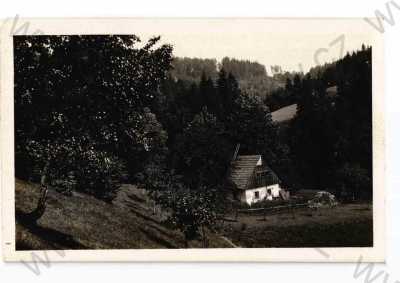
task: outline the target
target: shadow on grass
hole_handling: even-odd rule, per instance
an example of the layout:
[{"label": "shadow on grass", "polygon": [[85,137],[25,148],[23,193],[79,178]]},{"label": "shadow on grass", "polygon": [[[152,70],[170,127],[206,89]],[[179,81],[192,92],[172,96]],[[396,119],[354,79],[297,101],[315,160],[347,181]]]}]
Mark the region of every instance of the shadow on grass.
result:
[{"label": "shadow on grass", "polygon": [[175,249],[179,248],[179,247],[168,241],[159,236],[158,236],[153,232],[155,231],[150,231],[144,228],[140,228],[141,232],[145,234],[147,237],[155,242],[160,244],[164,246],[169,249]]},{"label": "shadow on grass", "polygon": [[360,220],[358,221],[329,224],[310,224],[298,226],[278,227],[272,227],[252,228],[241,231],[237,229],[228,234],[228,237],[232,238],[234,242],[238,242],[241,246],[249,248],[260,248],[264,247],[275,248],[287,248],[324,247],[333,247],[337,248],[344,247],[373,247],[373,229],[372,220]]},{"label": "shadow on grass", "polygon": [[[17,211],[16,212],[16,221],[34,235],[47,242],[53,245],[47,249],[87,249],[87,247],[78,242],[70,235],[50,228],[42,227],[31,221],[27,216],[27,214]],[[17,244],[16,250],[31,250],[35,248],[29,247],[24,244]]]}]

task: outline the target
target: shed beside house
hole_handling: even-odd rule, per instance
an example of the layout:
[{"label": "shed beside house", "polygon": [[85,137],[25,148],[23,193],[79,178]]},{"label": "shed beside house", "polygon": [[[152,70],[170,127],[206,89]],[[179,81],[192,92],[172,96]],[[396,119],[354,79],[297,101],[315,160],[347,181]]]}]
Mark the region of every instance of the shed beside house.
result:
[{"label": "shed beside house", "polygon": [[259,201],[266,200],[272,200],[280,197],[281,190],[279,178],[264,161],[261,155],[237,155],[232,162],[230,173],[230,180],[234,187],[235,195],[237,199],[250,205]]}]

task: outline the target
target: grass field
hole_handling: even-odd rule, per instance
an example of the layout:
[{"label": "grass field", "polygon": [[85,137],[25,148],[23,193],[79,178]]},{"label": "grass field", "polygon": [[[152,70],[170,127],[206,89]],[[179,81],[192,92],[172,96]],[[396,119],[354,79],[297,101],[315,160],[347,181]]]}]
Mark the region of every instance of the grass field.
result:
[{"label": "grass field", "polygon": [[[164,223],[166,213],[156,206],[154,214],[154,206],[143,191],[132,185],[123,185],[114,203],[106,203],[87,195],[75,193],[71,196],[66,196],[53,190],[49,191],[46,211],[36,226],[27,225],[20,221],[20,216],[33,210],[39,197],[39,185],[16,180],[16,250],[75,249],[107,249],[166,248],[185,248],[184,238],[181,232],[173,229]],[[219,229],[219,234],[208,231],[207,236],[210,248],[231,248],[235,246],[246,247],[327,247],[372,246],[372,215],[371,204],[348,204],[329,209],[310,210],[306,209],[298,210],[293,213],[283,212],[273,215],[267,215],[266,219],[261,215],[239,215],[237,222],[225,222],[223,229]],[[202,243],[200,239],[189,242],[189,248],[202,248]]]},{"label": "grass field", "polygon": [[271,113],[273,121],[278,123],[287,121],[293,119],[296,114],[297,108],[297,104],[293,104],[285,107],[283,107]]},{"label": "grass field", "polygon": [[[185,244],[183,234],[166,226],[163,222],[163,215],[159,213],[153,214],[153,208],[140,190],[131,185],[125,185],[121,188],[121,192],[113,203],[106,203],[85,194],[77,194],[66,196],[53,190],[49,191],[46,211],[39,220],[37,226],[29,227],[19,220],[17,216],[33,210],[39,197],[39,190],[37,185],[16,179],[16,246],[17,250],[48,249],[117,249],[156,248],[183,248]],[[207,233],[209,247],[233,247],[221,237],[213,233]],[[201,248],[203,243],[199,240],[189,242],[189,248]]]},{"label": "grass field", "polygon": [[244,247],[367,247],[373,245],[372,207],[370,204],[346,204],[331,208],[322,208],[317,210],[303,209],[295,210],[293,213],[285,211],[271,215],[267,214],[265,220],[263,215],[240,215],[236,222],[229,222],[225,225],[224,232],[225,236],[229,237],[236,245]]}]

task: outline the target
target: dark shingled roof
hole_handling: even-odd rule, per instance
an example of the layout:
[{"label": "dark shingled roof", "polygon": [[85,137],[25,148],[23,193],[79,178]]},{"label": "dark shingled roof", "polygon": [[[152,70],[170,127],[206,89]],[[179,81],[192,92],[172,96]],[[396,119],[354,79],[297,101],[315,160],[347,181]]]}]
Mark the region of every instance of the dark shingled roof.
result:
[{"label": "dark shingled roof", "polygon": [[[257,167],[257,163],[260,159],[262,155],[239,155],[233,163],[231,167],[230,178],[237,188],[243,190],[253,187],[254,178],[254,173]],[[262,168],[268,172],[264,179],[265,185],[270,185],[275,184],[280,182],[279,178],[276,175],[263,161]]]},{"label": "dark shingled roof", "polygon": [[248,181],[251,177],[258,161],[261,157],[261,155],[239,155],[235,161],[233,162],[231,170],[231,178],[232,182],[236,185],[238,189],[246,189],[246,186]]}]

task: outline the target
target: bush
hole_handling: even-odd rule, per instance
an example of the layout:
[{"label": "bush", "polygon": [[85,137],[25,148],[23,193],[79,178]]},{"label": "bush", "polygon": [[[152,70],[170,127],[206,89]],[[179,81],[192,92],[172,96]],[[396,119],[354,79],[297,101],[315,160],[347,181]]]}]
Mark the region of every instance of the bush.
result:
[{"label": "bush", "polygon": [[328,192],[324,191],[320,191],[315,194],[314,198],[308,201],[308,206],[309,208],[313,208],[330,207],[334,207],[338,205],[338,203],[334,195]]},{"label": "bush", "polygon": [[80,155],[81,161],[77,164],[81,164],[79,168],[76,168],[75,175],[76,181],[79,185],[78,189],[102,199],[106,200],[110,200],[114,198],[117,188],[120,187],[123,178],[126,177],[125,167],[122,161],[115,157],[105,152],[90,150],[85,152],[81,157]]},{"label": "bush", "polygon": [[51,146],[44,146],[40,143],[31,140],[29,149],[29,153],[33,166],[31,177],[34,181],[40,182],[42,176],[44,175],[46,180],[44,185],[48,185],[55,188],[60,192],[69,194],[74,190],[90,194],[104,200],[111,200],[114,196],[116,190],[120,185],[126,174],[124,163],[115,156],[107,152],[94,149],[94,146],[79,147],[72,143],[66,143],[62,144],[52,143]]}]

